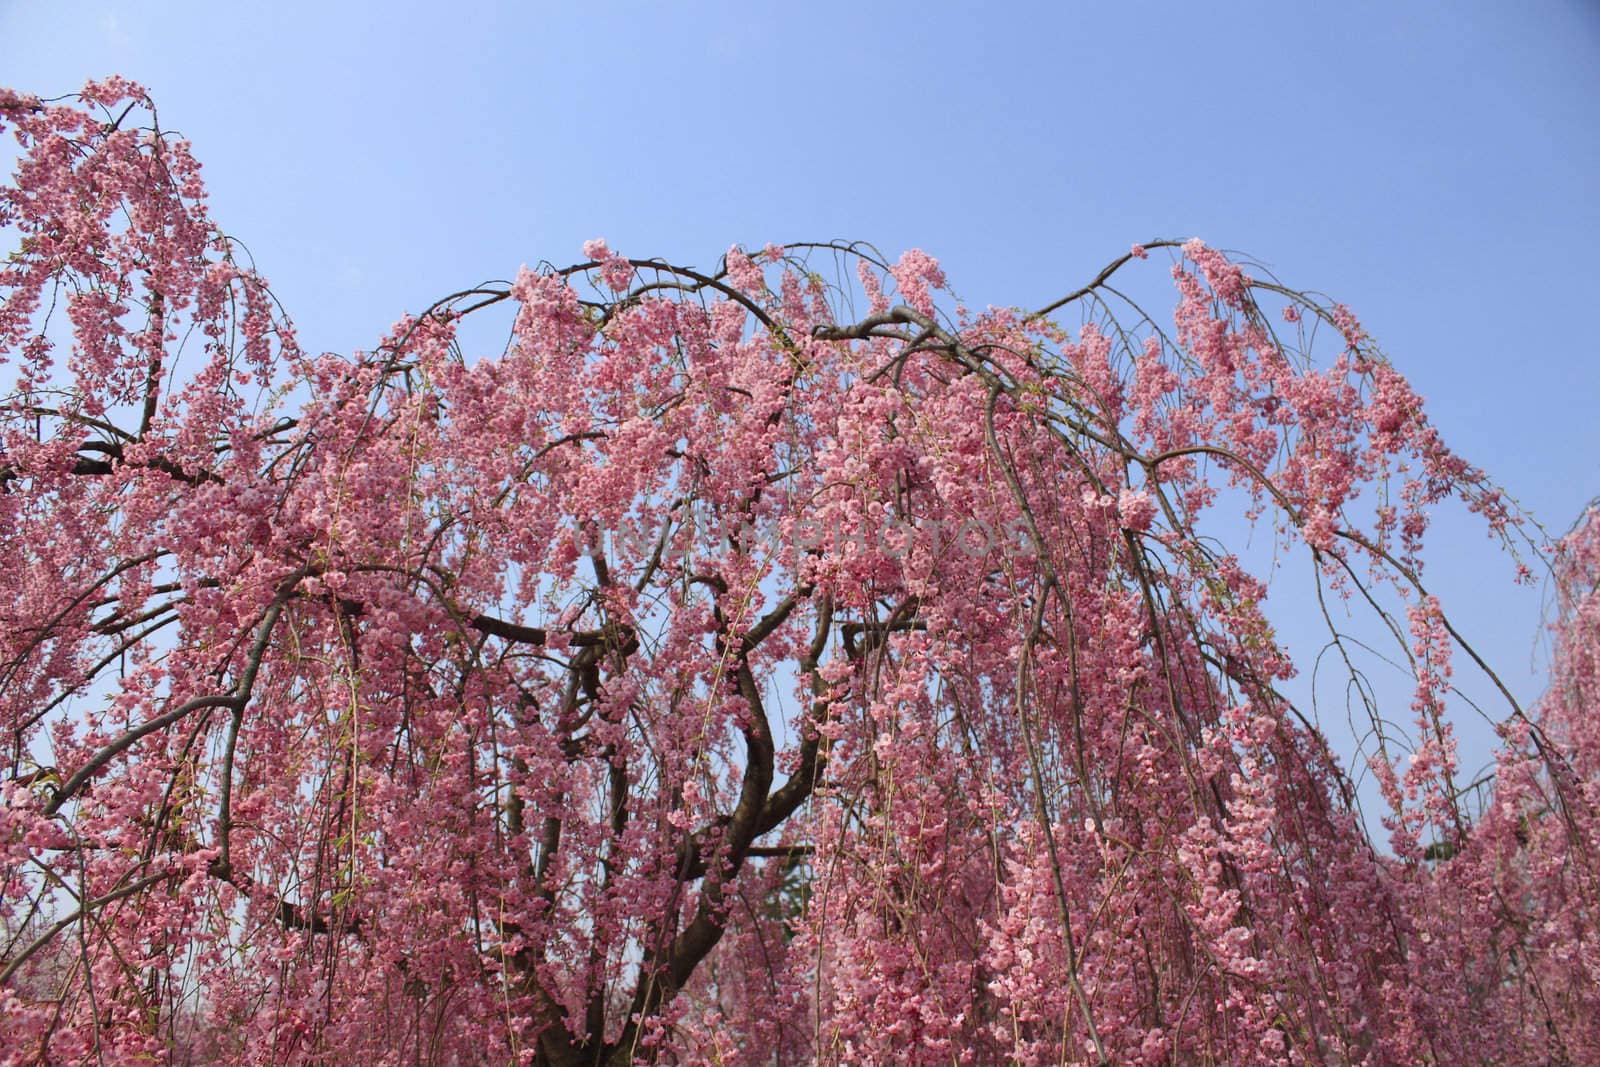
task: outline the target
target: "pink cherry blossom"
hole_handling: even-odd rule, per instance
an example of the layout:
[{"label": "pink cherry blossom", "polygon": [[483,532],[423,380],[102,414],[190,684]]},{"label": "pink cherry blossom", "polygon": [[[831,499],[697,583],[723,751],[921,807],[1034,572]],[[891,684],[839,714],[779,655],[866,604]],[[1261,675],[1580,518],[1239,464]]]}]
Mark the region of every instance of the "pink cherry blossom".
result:
[{"label": "pink cherry blossom", "polygon": [[[1415,393],[1347,309],[1296,293],[1289,309],[1332,328],[1275,334],[1241,265],[1201,241],[1136,244],[1083,293],[1042,310],[959,308],[935,259],[914,250],[888,263],[861,244],[732,250],[708,271],[624,258],[596,239],[572,267],[531,270],[375,326],[370,350],[310,355],[260,276],[210,218],[191,147],[160,131],[141,87],[112,78],[63,103],[0,90],[0,120],[22,149],[0,207],[18,242],[0,269],[0,358],[12,374],[0,418],[0,1063],[1329,1064],[1587,1063],[1600,1059],[1600,716],[1600,510],[1549,546],[1484,474],[1445,446]],[[1493,778],[1475,787],[1457,756],[1457,677],[1478,659],[1423,578],[1432,509],[1459,500],[1508,548],[1507,582],[1549,566],[1557,609],[1550,690],[1526,709],[1505,692]],[[1317,655],[1281,643],[1268,612],[1272,585],[1209,533],[1242,517],[1355,611],[1379,610],[1410,688],[1376,707],[1370,769],[1385,808],[1362,821],[1352,771],[1282,684]],[[1170,322],[1116,313],[1123,277],[1165,247],[1175,292]],[[509,344],[463,353],[467,316],[500,316]],[[1326,662],[1351,652],[1335,630]]]}]

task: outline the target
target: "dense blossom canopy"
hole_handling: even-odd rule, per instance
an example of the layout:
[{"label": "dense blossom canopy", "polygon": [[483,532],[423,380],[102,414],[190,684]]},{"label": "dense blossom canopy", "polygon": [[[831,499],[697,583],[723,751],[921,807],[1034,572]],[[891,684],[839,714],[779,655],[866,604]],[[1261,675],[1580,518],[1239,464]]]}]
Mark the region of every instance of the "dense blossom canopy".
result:
[{"label": "dense blossom canopy", "polygon": [[[1561,626],[1549,697],[1525,712],[1506,694],[1490,799],[1469,808],[1447,712],[1454,660],[1471,653],[1420,578],[1429,508],[1456,498],[1534,562],[1543,551],[1483,475],[1442,445],[1411,390],[1346,310],[1258,277],[1198,240],[1137,245],[1082,289],[1039,311],[960,308],[933,258],[842,244],[730,249],[714,271],[627,258],[595,240],[575,267],[526,269],[401,319],[369,353],[310,355],[261,279],[209,219],[189,145],[162,132],[140,88],[112,79],[63,104],[0,92],[0,118],[22,147],[0,214],[16,248],[0,270],[0,353],[14,378],[0,405],[0,1060],[9,1063],[901,1063],[1338,1064],[1589,1062],[1600,1053],[1600,955],[1596,951],[1600,520],[1586,522],[1553,552]],[[1313,568],[1329,601],[1387,614],[1413,697],[1372,766],[1387,805],[1386,840],[1371,842],[1339,755],[1282,690],[1293,669],[1264,614],[1265,577],[1199,530],[1222,512],[1246,517]],[[1177,291],[1171,316],[1139,311],[1123,281],[1166,268]],[[502,352],[463,354],[457,330],[501,311],[510,330]]]}]

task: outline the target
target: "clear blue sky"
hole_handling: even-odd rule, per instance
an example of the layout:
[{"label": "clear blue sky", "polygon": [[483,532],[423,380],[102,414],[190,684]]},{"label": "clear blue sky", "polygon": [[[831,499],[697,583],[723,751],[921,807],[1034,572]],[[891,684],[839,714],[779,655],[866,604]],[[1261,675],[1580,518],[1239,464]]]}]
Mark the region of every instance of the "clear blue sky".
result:
[{"label": "clear blue sky", "polygon": [[[967,303],[1036,305],[1073,288],[1136,239],[1197,236],[1262,259],[1290,284],[1322,290],[1351,305],[1425,397],[1446,438],[1554,527],[1564,528],[1600,487],[1599,332],[1600,4],[1586,0],[1519,3],[900,3],[362,4],[90,3],[14,0],[0,5],[0,83],[51,96],[113,71],[142,81],[204,162],[216,219],[248,244],[313,348],[367,347],[398,314],[462,286],[542,260],[573,261],[584,238],[603,235],[620,251],[710,265],[730,243],[864,237],[890,253],[916,245],[938,256]],[[1528,662],[1540,614],[1539,594],[1506,592],[1508,572],[1471,528],[1448,535],[1431,573],[1445,602],[1529,696],[1539,687]]]}]

